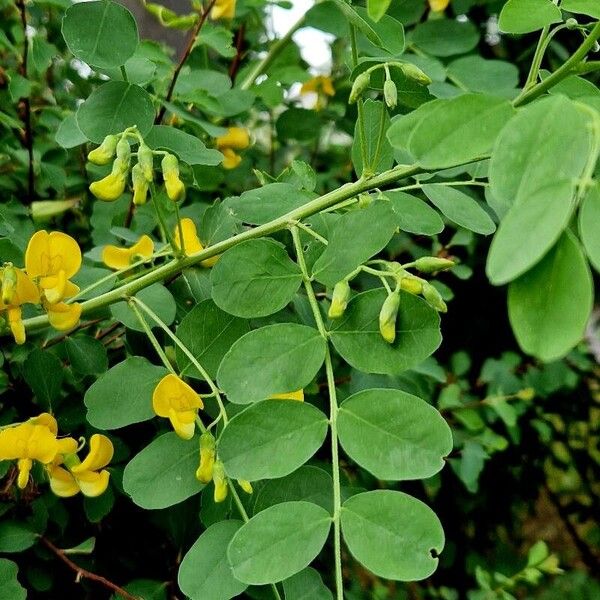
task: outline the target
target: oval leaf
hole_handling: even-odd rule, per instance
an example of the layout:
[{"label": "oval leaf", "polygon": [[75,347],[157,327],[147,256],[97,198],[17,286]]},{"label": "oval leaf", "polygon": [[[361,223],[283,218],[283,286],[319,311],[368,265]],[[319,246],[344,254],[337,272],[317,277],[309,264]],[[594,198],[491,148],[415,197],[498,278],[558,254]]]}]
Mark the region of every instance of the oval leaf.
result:
[{"label": "oval leaf", "polygon": [[426,235],[434,235],[441,232],[444,228],[444,223],[438,213],[425,202],[414,196],[400,191],[386,191],[385,195],[391,202],[393,210],[396,213],[398,226],[405,232]]},{"label": "oval leaf", "polygon": [[416,581],[427,578],[436,570],[438,562],[437,555],[444,549],[444,534],[440,521],[433,511],[422,502],[402,492],[383,490],[377,490],[352,496],[343,505],[341,511],[341,523],[344,539],[351,553],[359,562],[376,575],[389,579],[401,581]]},{"label": "oval leaf", "polygon": [[235,416],[224,430],[218,442],[218,455],[224,464],[227,474],[232,478],[252,481],[282,477],[291,473],[304,464],[320,447],[324,441],[328,426],[327,416],[310,404],[291,400],[267,400],[257,403]]},{"label": "oval leaf", "polygon": [[230,401],[239,404],[247,404],[268,398],[275,394],[289,392],[306,387],[312,380],[323,363],[325,356],[325,342],[317,330],[306,326],[288,323],[271,325],[252,331],[239,339],[225,356],[219,369],[217,377],[220,388],[224,390]]},{"label": "oval leaf", "polygon": [[600,273],[600,186],[598,183],[589,189],[583,202],[579,214],[579,230],[582,242],[588,257],[595,269]]},{"label": "oval leaf", "polygon": [[327,538],[331,523],[331,517],[322,507],[306,502],[286,502],[269,508],[256,515],[240,528],[233,538],[228,549],[228,559],[234,575],[239,580],[249,584],[259,585],[278,582],[288,578],[308,566],[321,550]]},{"label": "oval leaf", "polygon": [[504,6],[501,11],[499,19],[499,29],[505,33],[522,34],[539,30],[551,24],[560,22],[562,18],[561,12],[558,6],[551,0],[509,0]]}]

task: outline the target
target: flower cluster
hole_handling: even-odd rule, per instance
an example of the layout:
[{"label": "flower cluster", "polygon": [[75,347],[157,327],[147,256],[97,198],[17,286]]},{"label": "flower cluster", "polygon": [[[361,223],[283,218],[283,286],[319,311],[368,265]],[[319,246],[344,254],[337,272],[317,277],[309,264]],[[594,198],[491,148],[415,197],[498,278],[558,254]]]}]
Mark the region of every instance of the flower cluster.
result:
[{"label": "flower cluster", "polygon": [[89,444],[90,451],[82,462],[77,455],[78,447],[77,441],[71,437],[58,438],[58,426],[55,418],[50,413],[43,413],[25,422],[12,425],[0,431],[0,460],[17,460],[17,487],[24,490],[27,486],[34,460],[42,464],[49,480],[51,490],[59,497],[70,497],[80,492],[86,496],[92,497],[99,496],[107,489],[110,475],[106,467],[112,458],[114,450],[111,440],[102,434],[92,434]]},{"label": "flower cluster", "polygon": [[59,330],[68,330],[75,326],[81,316],[81,306],[77,303],[64,302],[77,294],[80,289],[70,280],[81,268],[82,257],[80,247],[73,238],[61,232],[41,230],[35,233],[29,241],[25,254],[25,269],[17,268],[6,262],[0,270],[1,295],[0,300],[0,318],[4,316],[16,342],[22,345],[25,341],[25,329],[22,319],[22,305],[27,304],[40,304],[47,313],[50,325]]}]

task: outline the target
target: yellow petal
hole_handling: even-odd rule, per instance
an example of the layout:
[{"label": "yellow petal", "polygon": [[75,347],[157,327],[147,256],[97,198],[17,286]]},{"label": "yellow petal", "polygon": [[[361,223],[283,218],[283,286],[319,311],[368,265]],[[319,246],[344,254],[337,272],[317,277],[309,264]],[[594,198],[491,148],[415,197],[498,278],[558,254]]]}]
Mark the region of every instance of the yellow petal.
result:
[{"label": "yellow petal", "polygon": [[[58,450],[57,454],[65,455],[66,454],[73,454],[77,451],[78,443],[76,439],[69,437],[57,439],[58,446]],[[60,460],[62,461],[62,457]]]},{"label": "yellow petal", "polygon": [[31,459],[26,458],[24,459],[19,459],[17,464],[18,468],[18,472],[17,486],[21,489],[25,489],[28,483],[29,479],[29,474],[33,464]]},{"label": "yellow petal", "polygon": [[333,86],[333,83],[331,78],[327,76],[321,76],[321,89],[324,94],[330,96],[335,96],[335,90]]},{"label": "yellow petal", "polygon": [[73,475],[65,469],[58,466],[47,468],[51,489],[54,494],[60,497],[71,497],[77,494],[80,490],[78,485]]},{"label": "yellow petal", "polygon": [[[181,230],[183,235],[185,254],[188,256],[199,252],[205,248],[198,237],[196,226],[191,218],[184,218],[180,220]],[[174,244],[178,250],[181,246],[180,241],[179,227],[175,226],[173,233]]]},{"label": "yellow petal", "polygon": [[200,396],[186,383],[175,374],[169,373],[161,379],[155,388],[153,394],[153,407],[156,414],[162,417],[169,417],[171,409],[180,412],[200,409],[204,406]]},{"label": "yellow petal", "polygon": [[175,432],[180,438],[188,440],[193,437],[195,430],[195,421],[196,411],[177,411],[173,409],[170,409],[168,417]]},{"label": "yellow petal", "polygon": [[17,344],[22,345],[26,340],[26,334],[24,324],[21,317],[21,307],[12,307],[7,310],[8,322],[14,339]]},{"label": "yellow petal", "polygon": [[[58,450],[58,443],[54,434],[44,425],[33,425],[30,433],[27,438],[26,451],[25,457],[37,460],[46,464],[52,462],[56,455]],[[22,426],[29,424],[26,423]]]},{"label": "yellow petal", "polygon": [[6,428],[7,429],[0,430],[0,460],[13,460],[19,457],[17,442],[18,437],[15,431],[16,427]]},{"label": "yellow petal", "polygon": [[165,188],[168,196],[171,201],[177,202],[185,198],[185,186],[181,180],[177,175],[164,175]]},{"label": "yellow petal", "polygon": [[25,255],[25,270],[30,277],[44,277],[58,275],[60,271],[64,271],[67,279],[76,274],[81,265],[81,251],[76,241],[70,236],[61,232],[48,232],[41,230],[33,235],[28,244]]},{"label": "yellow petal", "polygon": [[75,475],[75,478],[82,494],[88,497],[96,497],[105,492],[108,486],[110,475],[109,471],[104,470],[100,472],[88,471]]},{"label": "yellow petal", "polygon": [[246,148],[250,145],[250,139],[247,129],[240,127],[229,127],[227,133],[216,138],[216,142],[217,148],[228,148],[242,150]]},{"label": "yellow petal", "polygon": [[80,290],[80,288],[75,284],[68,280],[67,280],[65,284],[63,299],[64,298],[66,299],[76,295]]},{"label": "yellow petal", "polygon": [[49,413],[45,412],[35,417],[29,419],[29,422],[35,425],[41,425],[47,427],[52,434],[56,436],[58,432],[57,422],[54,416]]},{"label": "yellow petal", "polygon": [[236,154],[231,148],[225,148],[220,150],[223,153],[224,157],[222,164],[223,168],[230,170],[236,168],[240,164],[242,159],[240,155]]},{"label": "yellow petal", "polygon": [[86,458],[79,464],[71,468],[72,473],[77,474],[87,471],[97,471],[103,468],[109,463],[113,456],[114,452],[114,448],[112,443],[109,438],[101,434],[94,434],[90,439],[90,450]]},{"label": "yellow petal", "polygon": [[[66,277],[68,280],[75,275],[79,270],[81,266],[82,258],[80,247],[74,238],[62,232],[53,231],[49,235],[49,243],[51,255],[53,258],[53,267],[56,272],[61,269],[65,271]],[[60,261],[57,260],[60,256]],[[58,262],[61,264],[56,264]]]},{"label": "yellow petal", "polygon": [[123,248],[112,245],[108,245],[103,248],[102,255],[102,261],[111,269],[119,270],[127,268],[131,263],[131,252],[129,248]]},{"label": "yellow petal", "polygon": [[451,0],[429,0],[429,4],[432,11],[437,12],[441,12],[445,10],[449,4]]},{"label": "yellow petal", "polygon": [[214,5],[211,12],[211,19],[217,20],[222,18],[227,19],[232,19],[235,15],[236,4],[236,0],[217,0]]},{"label": "yellow petal", "polygon": [[151,257],[154,251],[154,243],[151,238],[147,235],[142,235],[138,241],[131,247],[132,254],[136,257],[139,257],[147,259]]},{"label": "yellow petal", "polygon": [[94,182],[90,184],[89,189],[90,191],[97,199],[105,201],[115,201],[122,195],[125,189],[126,181],[124,174],[120,172],[115,173],[111,173],[102,179]]},{"label": "yellow petal", "polygon": [[43,277],[40,281],[40,287],[42,287],[44,295],[47,301],[52,304],[59,303],[64,297],[67,280],[65,270],[60,270],[58,274],[47,277]]},{"label": "yellow petal", "polygon": [[[47,275],[46,271],[48,266],[49,248],[49,237],[48,232],[44,230],[39,230],[30,239],[27,246],[25,256],[25,270],[30,277],[37,277]],[[43,256],[46,259],[43,261]]]},{"label": "yellow petal", "polygon": [[16,269],[17,279],[15,295],[12,303],[20,305],[27,303],[37,304],[40,300],[39,292],[37,287],[27,274],[22,269]]},{"label": "yellow petal", "polygon": [[304,401],[304,393],[302,389],[292,392],[276,394],[270,396],[270,399],[287,399],[291,400]]},{"label": "yellow petal", "polygon": [[65,331],[71,329],[76,326],[79,321],[81,314],[81,305],[78,303],[68,304],[61,302],[47,307],[49,322],[52,327],[60,331]]}]

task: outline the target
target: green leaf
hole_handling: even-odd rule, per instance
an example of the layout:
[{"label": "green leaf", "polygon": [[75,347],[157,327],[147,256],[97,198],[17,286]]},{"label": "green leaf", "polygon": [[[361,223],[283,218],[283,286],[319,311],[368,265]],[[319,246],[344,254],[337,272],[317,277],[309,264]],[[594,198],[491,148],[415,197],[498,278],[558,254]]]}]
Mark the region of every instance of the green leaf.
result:
[{"label": "green leaf", "polygon": [[561,9],[551,0],[509,0],[501,10],[498,24],[501,31],[506,33],[521,34],[527,33],[539,30],[548,25],[562,21]]},{"label": "green leaf", "polygon": [[0,552],[7,553],[12,553],[21,552],[29,548],[34,545],[39,536],[25,524],[17,521],[4,521],[0,523]]},{"label": "green leaf", "polygon": [[[140,86],[122,81],[109,81],[95,89],[79,108],[76,114],[77,124],[81,132],[91,141],[100,144],[106,135],[122,132],[129,127],[136,126],[142,136],[146,136],[150,131],[153,125],[154,115],[154,109],[150,95]],[[86,3],[74,5],[80,6]]]},{"label": "green leaf", "polygon": [[387,11],[392,0],[367,0],[367,9],[369,17],[374,21],[379,21]]},{"label": "green leaf", "polygon": [[285,477],[266,481],[257,493],[254,508],[254,515],[271,506],[284,502],[301,500],[317,504],[329,512],[333,512],[332,488],[333,484],[331,475],[320,468],[309,465],[305,465]]},{"label": "green leaf", "polygon": [[386,246],[392,237],[397,227],[397,219],[389,202],[383,201],[375,201],[366,208],[349,212],[340,217],[335,224],[328,245],[313,266],[313,275],[320,282],[332,287],[360,265],[379,252]]},{"label": "green leaf", "polygon": [[152,406],[152,393],[158,383],[167,373],[166,368],[153,365],[144,358],[134,356],[128,358],[114,366],[89,387],[84,397],[84,402],[87,408],[87,421],[93,426],[99,429],[115,429],[151,419],[155,416]]},{"label": "green leaf", "polygon": [[458,189],[440,184],[428,184],[422,186],[422,190],[429,199],[448,219],[465,228],[483,235],[488,235],[494,232],[496,228],[494,223],[489,215],[474,199]]},{"label": "green leaf", "polygon": [[333,600],[333,596],[330,590],[324,584],[318,571],[310,567],[308,567],[289,578],[283,581],[283,586],[286,600]]},{"label": "green leaf", "polygon": [[445,18],[441,19],[431,19],[419,24],[413,30],[409,41],[430,55],[443,57],[466,53],[474,49],[478,44],[480,36],[477,29],[472,22],[468,21],[461,22],[457,20]]},{"label": "green leaf", "polygon": [[319,136],[321,131],[321,121],[316,111],[300,108],[293,107],[286,110],[280,114],[276,122],[275,126],[278,138],[283,141],[290,140],[295,140],[299,142],[310,142]]},{"label": "green leaf", "polygon": [[367,36],[370,42],[382,50],[387,54],[396,55],[402,54],[405,49],[405,42],[404,29],[402,23],[390,15],[385,14],[376,22],[369,18],[367,10],[359,6],[353,6],[354,10],[364,22],[368,22],[369,26],[379,38],[379,42],[375,43],[372,39]]},{"label": "green leaf", "polygon": [[224,390],[231,402],[239,404],[247,404],[268,398],[274,394],[290,392],[306,387],[312,380],[323,363],[325,356],[325,342],[316,329],[302,325],[287,323],[266,326],[248,333],[235,342],[221,363],[217,377],[220,388]]},{"label": "green leaf", "polygon": [[83,375],[91,375],[105,372],[108,368],[108,358],[106,348],[100,341],[88,336],[70,336],[65,339],[65,348],[68,359],[73,369]]},{"label": "green leaf", "polygon": [[385,197],[391,201],[391,206],[396,214],[398,226],[405,232],[423,235],[435,235],[441,232],[444,228],[444,223],[438,213],[423,201],[416,197],[401,191],[385,191]]},{"label": "green leaf", "polygon": [[145,509],[160,509],[174,505],[200,492],[204,486],[196,479],[195,472],[198,467],[199,446],[197,438],[190,440],[183,440],[172,431],[155,439],[126,465],[123,475],[123,489],[137,505]]},{"label": "green leaf", "polygon": [[213,268],[211,273],[212,297],[218,306],[229,313],[241,317],[260,317],[270,315],[284,308],[293,298],[302,282],[302,275],[299,267],[290,258],[282,245],[270,239],[257,239],[243,242],[226,251]]},{"label": "green leaf", "polygon": [[597,182],[594,186],[589,189],[583,201],[579,214],[579,229],[581,240],[590,261],[596,270],[600,273],[600,186]]},{"label": "green leaf", "polygon": [[352,459],[379,479],[388,480],[399,480],[429,478],[444,467],[444,457],[450,453],[453,446],[452,433],[446,422],[436,409],[416,396],[395,389],[372,389],[361,391],[347,398],[339,408],[338,421],[338,436],[343,449]]},{"label": "green leaf", "polygon": [[139,40],[136,22],[132,14],[123,5],[110,1],[95,1],[75,4],[69,7],[64,16],[62,27],[62,33],[69,50],[78,58],[90,65],[103,68],[117,67],[124,64],[135,52]]},{"label": "green leaf", "polygon": [[18,570],[18,566],[12,561],[4,558],[0,558],[0,597],[12,600],[26,600],[27,596],[27,592],[25,588],[24,589],[17,578]]},{"label": "green leaf", "polygon": [[492,242],[487,260],[486,271],[491,283],[495,285],[501,285],[513,280],[527,271],[537,263],[555,243],[568,224],[575,208],[575,188],[572,180],[554,181],[532,193],[528,198],[512,206],[502,221]]},{"label": "green leaf", "polygon": [[596,1],[597,0],[564,0],[561,4],[561,9],[567,11],[575,13],[579,13],[587,15],[600,20],[600,7]]},{"label": "green leaf", "polygon": [[247,585],[235,579],[227,561],[227,548],[231,540],[243,523],[237,520],[226,520],[212,525],[201,535],[184,556],[178,571],[178,583],[181,590],[190,600],[226,600],[236,597],[246,589]]},{"label": "green leaf", "polygon": [[[408,142],[408,150],[422,167],[428,169],[441,169],[476,160],[490,152],[497,136],[513,114],[514,110],[509,102],[497,97],[479,94],[466,94],[452,99],[438,101],[433,109],[427,112],[414,128]],[[392,144],[394,139],[390,137]]]},{"label": "green leaf", "polygon": [[[176,303],[170,291],[160,283],[156,283],[142,290],[135,295],[159,316],[159,318],[168,326],[174,321],[176,313]],[[113,317],[130,329],[136,331],[143,332],[144,330],[136,315],[126,302],[122,301],[111,305],[110,310]],[[152,328],[160,326],[151,318],[140,309],[148,325]]]},{"label": "green leaf", "polygon": [[252,481],[282,477],[291,473],[304,464],[320,447],[324,441],[328,426],[328,420],[325,414],[310,404],[292,400],[264,400],[253,405],[235,416],[224,430],[218,441],[218,455],[224,464],[226,472],[231,478]]},{"label": "green leaf", "polygon": [[206,148],[205,144],[198,138],[194,136],[179,130],[171,126],[154,125],[145,137],[146,144],[152,149],[165,149],[177,155],[179,159],[191,165],[209,165],[213,166],[221,163],[223,159],[223,155],[218,150]]},{"label": "green leaf", "polygon": [[224,199],[224,206],[240,221],[256,225],[264,224],[289,212],[307,203],[316,197],[315,194],[301,190],[290,184],[284,183],[272,183],[265,186],[244,192],[241,196]]},{"label": "green leaf", "polygon": [[23,366],[23,375],[25,380],[42,406],[48,409],[52,407],[52,403],[59,398],[64,377],[64,370],[61,362],[53,353],[36,348],[28,356]]},{"label": "green leaf", "polygon": [[[223,358],[234,342],[250,331],[248,322],[233,316],[223,311],[210,300],[205,300],[193,308],[182,320],[177,329],[177,336],[212,378],[214,377]],[[180,348],[176,345],[176,359],[182,375],[204,379]]]},{"label": "green leaf", "polygon": [[505,97],[515,90],[519,82],[519,70],[515,65],[509,62],[498,60],[486,60],[479,56],[466,56],[455,60],[448,65],[447,73],[453,83],[460,85],[471,92],[482,92]]},{"label": "green leaf", "polygon": [[552,96],[537,101],[521,109],[507,124],[497,138],[492,154],[489,169],[490,190],[494,199],[492,207],[502,219],[512,205],[525,201],[541,188],[556,182],[579,178],[586,164],[589,153],[589,134],[587,128],[588,116],[573,102],[563,96]]},{"label": "green leaf", "polygon": [[359,294],[350,301],[343,317],[335,321],[331,330],[331,339],[338,353],[354,368],[369,373],[378,373],[391,375],[398,374],[417,365],[434,352],[441,342],[438,313],[424,301],[410,294],[402,292],[396,327],[397,335],[394,344],[387,343],[381,336],[379,329],[379,313],[387,294],[384,289],[374,289]]},{"label": "green leaf", "polygon": [[360,14],[356,9],[342,0],[334,0],[335,4],[353,26],[357,28],[371,43],[380,48],[385,48],[385,44],[377,32],[368,21],[365,17]]},{"label": "green leaf", "polygon": [[329,533],[331,518],[327,512],[319,506],[306,502],[286,502],[269,508],[254,516],[236,532],[228,548],[228,559],[234,575],[239,580],[249,584],[259,585],[281,581],[297,573],[309,565],[321,550]]},{"label": "green leaf", "polygon": [[341,511],[341,523],[344,539],[352,555],[363,565],[377,576],[400,581],[417,581],[427,578],[436,570],[438,562],[437,555],[444,549],[444,534],[440,521],[433,511],[421,501],[401,492],[385,490],[376,490],[353,496],[344,502]]},{"label": "green leaf", "polygon": [[[368,170],[373,173],[379,173],[388,169],[393,165],[393,151],[388,139],[382,133],[388,129],[390,122],[390,118],[383,102],[367,99],[364,103],[363,119],[366,145],[365,152]],[[362,175],[365,169],[362,158],[361,137],[359,129],[360,123],[356,120],[352,150],[352,161],[357,174]]]},{"label": "green leaf", "polygon": [[74,114],[69,114],[64,118],[55,134],[55,141],[62,147],[67,149],[75,147],[87,142],[87,138],[80,130],[77,124],[76,115]]},{"label": "green leaf", "polygon": [[561,358],[582,339],[593,304],[593,284],[588,265],[579,244],[574,235],[567,231],[552,250],[532,269],[509,285],[508,304],[509,318],[517,340],[524,351],[548,362]]}]

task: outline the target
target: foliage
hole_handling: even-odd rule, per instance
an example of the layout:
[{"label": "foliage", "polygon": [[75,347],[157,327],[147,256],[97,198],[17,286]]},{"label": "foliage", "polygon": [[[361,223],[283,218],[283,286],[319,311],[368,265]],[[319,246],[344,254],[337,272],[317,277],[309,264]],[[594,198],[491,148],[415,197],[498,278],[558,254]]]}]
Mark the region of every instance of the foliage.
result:
[{"label": "foliage", "polygon": [[[600,93],[597,83],[600,18],[596,0],[383,0],[318,2],[278,40],[266,35],[271,7],[263,0],[192,2],[183,16],[155,3],[143,2],[149,17],[187,37],[180,56],[161,42],[142,39],[130,10],[111,0],[0,0],[0,258],[2,352],[0,356],[0,596],[15,598],[44,596],[145,598],[413,598],[486,600],[520,598],[597,597],[599,560],[600,356],[593,281],[600,265]],[[332,63],[326,74],[308,66],[293,35],[308,26],[330,35]]]}]

